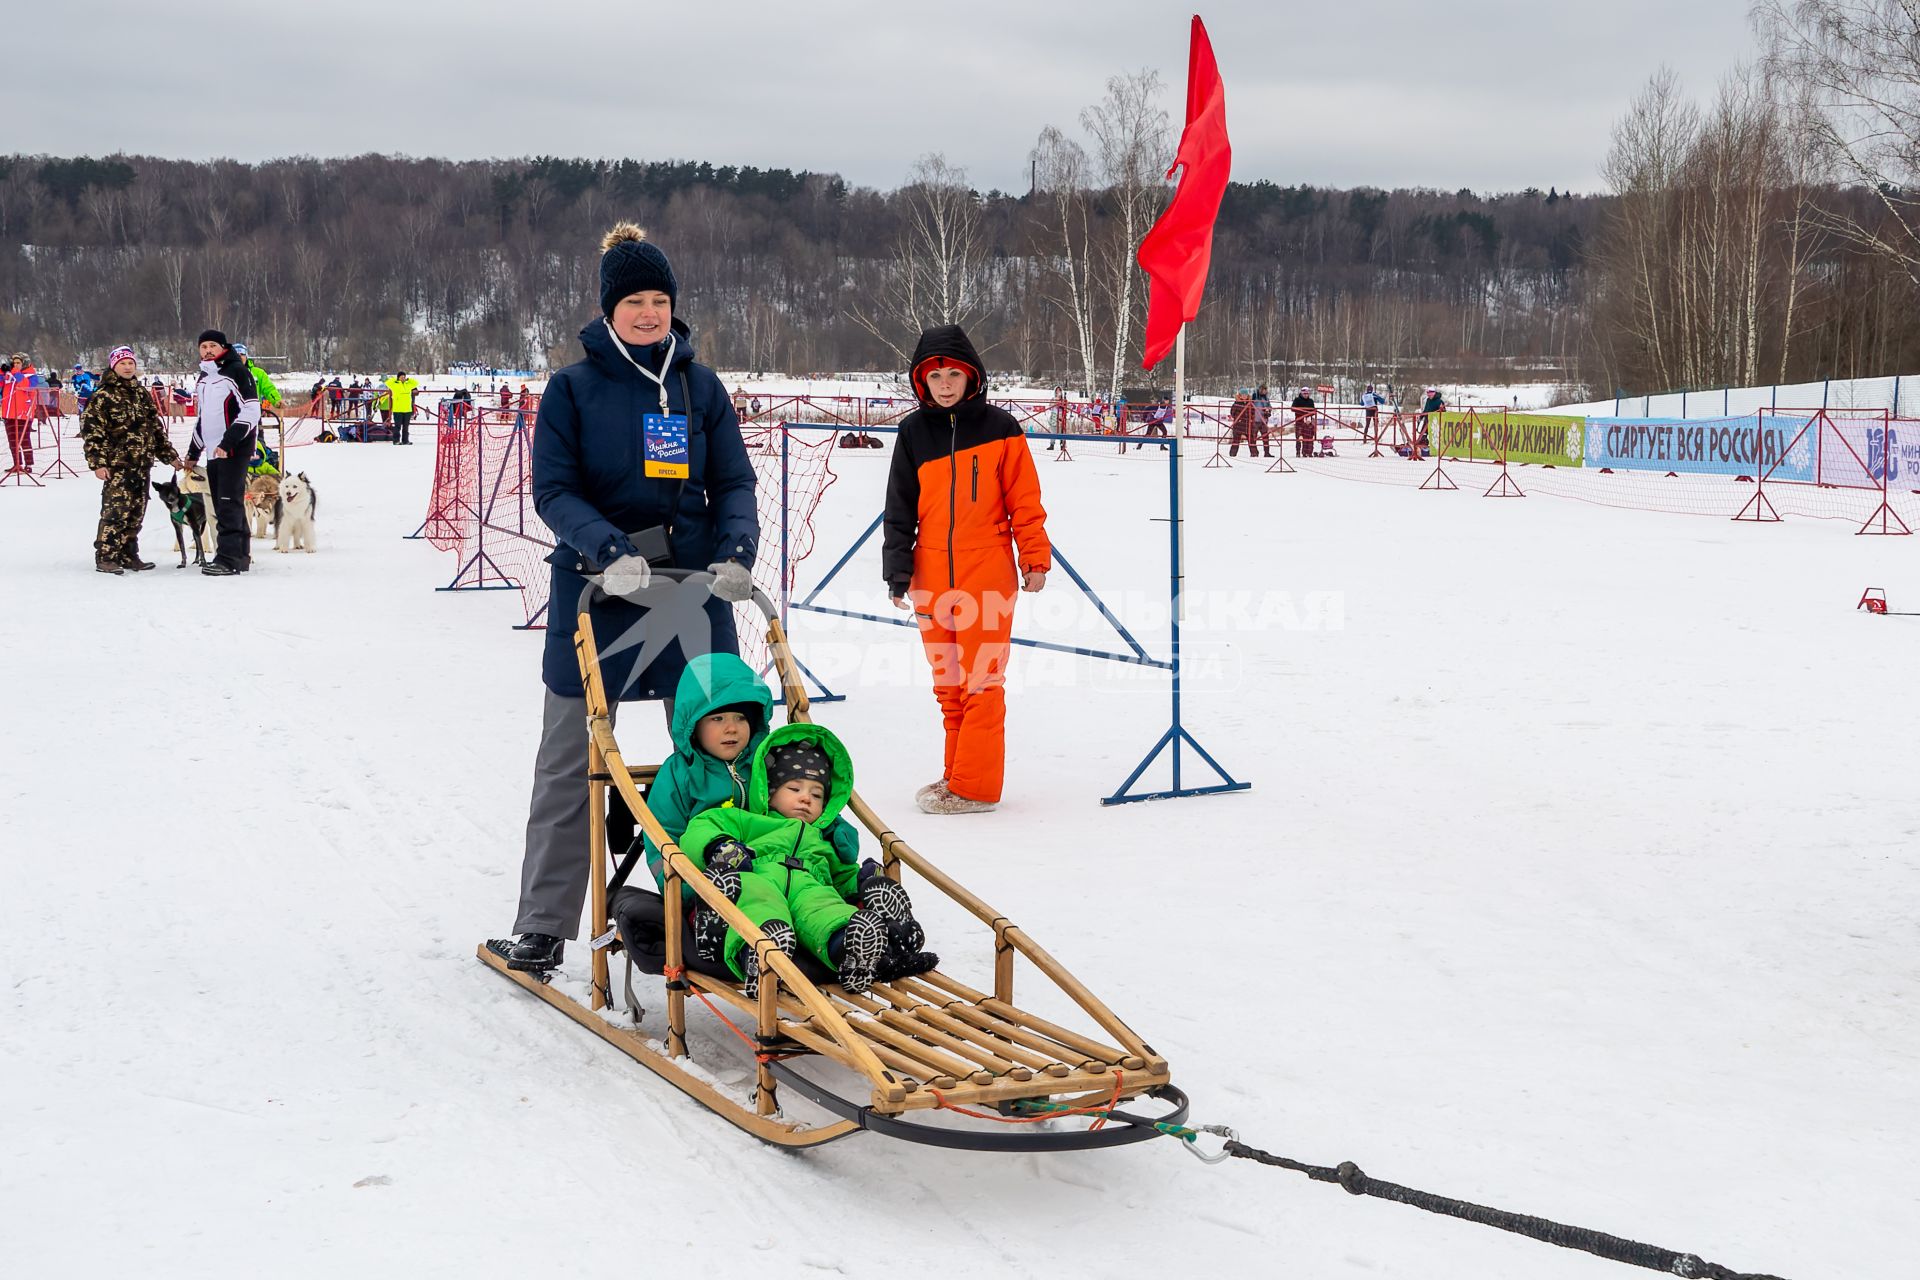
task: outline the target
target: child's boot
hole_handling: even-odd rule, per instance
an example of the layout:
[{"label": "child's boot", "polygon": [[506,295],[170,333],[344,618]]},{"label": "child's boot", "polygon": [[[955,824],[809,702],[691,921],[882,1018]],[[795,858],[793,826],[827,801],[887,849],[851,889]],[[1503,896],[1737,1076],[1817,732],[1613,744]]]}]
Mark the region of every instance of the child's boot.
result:
[{"label": "child's boot", "polygon": [[[797,938],[793,929],[785,921],[769,921],[761,931],[791,959],[796,953]],[[742,993],[750,998],[757,996],[757,989],[761,971],[758,950],[753,947],[747,947],[742,958],[743,978]]]},{"label": "child's boot", "polygon": [[862,866],[857,891],[857,902],[860,907],[873,911],[883,919],[890,922],[911,919],[912,909],[910,898],[903,886],[881,873],[877,863],[869,860]]},{"label": "child's boot", "polygon": [[877,970],[887,951],[889,938],[885,922],[872,910],[860,909],[854,914],[829,947],[830,954],[835,958],[839,983],[851,994],[864,994],[872,984]]},{"label": "child's boot", "polygon": [[[709,963],[723,960],[723,946],[730,926],[719,913],[701,900],[694,910],[691,919],[692,944],[695,955]],[[713,874],[710,878],[715,887],[730,900],[737,903],[741,889],[740,873],[728,871]]]}]

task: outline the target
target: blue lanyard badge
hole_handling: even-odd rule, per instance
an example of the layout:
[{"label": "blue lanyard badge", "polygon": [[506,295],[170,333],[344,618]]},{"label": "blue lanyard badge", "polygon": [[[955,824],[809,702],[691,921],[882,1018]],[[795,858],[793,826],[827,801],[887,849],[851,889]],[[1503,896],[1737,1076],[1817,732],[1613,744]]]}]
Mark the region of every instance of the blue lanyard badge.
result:
[{"label": "blue lanyard badge", "polygon": [[643,418],[643,473],[647,478],[684,479],[690,476],[689,420],[685,414],[646,414]]}]

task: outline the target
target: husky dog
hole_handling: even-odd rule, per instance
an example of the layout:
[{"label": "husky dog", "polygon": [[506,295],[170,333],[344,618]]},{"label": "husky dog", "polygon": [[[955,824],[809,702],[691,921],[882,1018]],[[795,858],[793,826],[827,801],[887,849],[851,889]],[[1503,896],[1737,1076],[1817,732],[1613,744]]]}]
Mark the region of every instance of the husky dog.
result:
[{"label": "husky dog", "polygon": [[266,538],[272,535],[270,523],[279,499],[280,485],[278,476],[261,474],[250,479],[244,495],[244,503],[250,519],[252,538]]},{"label": "husky dog", "polygon": [[190,470],[182,472],[180,483],[171,478],[153,482],[153,489],[169,512],[180,557],[179,567],[187,567],[185,530],[192,530],[194,563],[205,566],[208,554],[214,551],[214,532],[208,514],[209,495],[204,475]]},{"label": "husky dog", "polygon": [[314,542],[314,523],[317,510],[316,496],[305,472],[289,477],[283,477],[279,484],[279,497],[275,511],[276,537],[275,550],[284,554],[298,546],[310,554],[316,550]]}]

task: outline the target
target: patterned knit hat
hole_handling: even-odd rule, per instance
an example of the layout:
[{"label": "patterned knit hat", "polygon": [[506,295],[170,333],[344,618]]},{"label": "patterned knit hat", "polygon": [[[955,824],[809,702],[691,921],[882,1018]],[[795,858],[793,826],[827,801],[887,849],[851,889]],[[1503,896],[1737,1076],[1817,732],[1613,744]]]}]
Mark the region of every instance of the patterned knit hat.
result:
[{"label": "patterned knit hat", "polygon": [[826,754],[817,744],[805,741],[779,743],[767,753],[767,780],[769,792],[776,790],[786,782],[796,779],[811,779],[821,783],[823,790],[831,788],[832,778],[831,763]]},{"label": "patterned knit hat", "polygon": [[121,359],[136,359],[135,351],[129,346],[123,345],[113,349],[109,354],[107,360],[107,368],[112,369]]}]

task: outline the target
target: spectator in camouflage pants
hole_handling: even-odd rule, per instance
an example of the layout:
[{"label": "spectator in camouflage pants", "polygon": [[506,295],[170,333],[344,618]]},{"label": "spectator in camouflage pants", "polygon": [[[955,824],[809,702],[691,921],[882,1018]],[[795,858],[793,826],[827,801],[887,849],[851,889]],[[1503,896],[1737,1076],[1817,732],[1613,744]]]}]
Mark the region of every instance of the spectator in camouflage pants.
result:
[{"label": "spectator in camouflage pants", "polygon": [[109,367],[83,413],[80,435],[87,465],[103,483],[100,524],[95,542],[97,571],[117,575],[126,570],[151,570],[155,565],[140,558],[137,544],[149,497],[149,473],[155,461],[165,461],[177,470],[182,462],[167,435],[152,398],[140,382],[133,350],[123,345],[109,355]]}]

